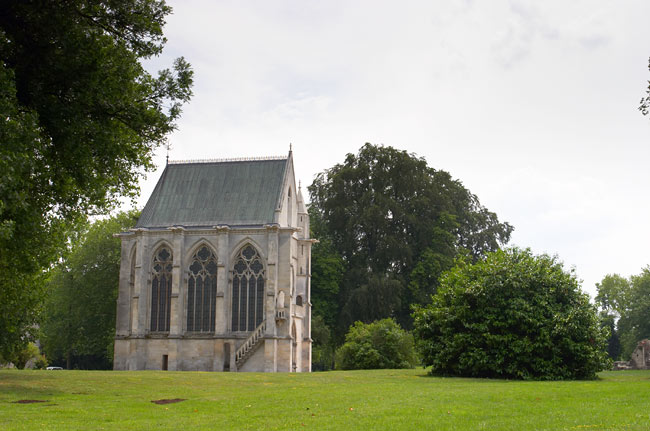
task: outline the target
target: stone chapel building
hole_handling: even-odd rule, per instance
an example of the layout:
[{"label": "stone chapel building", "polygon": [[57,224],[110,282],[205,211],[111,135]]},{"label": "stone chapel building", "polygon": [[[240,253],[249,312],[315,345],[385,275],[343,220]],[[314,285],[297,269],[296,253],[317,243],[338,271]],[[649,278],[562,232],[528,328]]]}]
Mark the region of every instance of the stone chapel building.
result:
[{"label": "stone chapel building", "polygon": [[169,162],[148,201],[135,228],[120,234],[122,248],[114,356],[114,370],[141,370],[146,369],[224,371],[311,372],[310,304],[310,252],[313,241],[309,236],[309,219],[300,189],[296,187],[292,155],[290,151],[288,157]]}]

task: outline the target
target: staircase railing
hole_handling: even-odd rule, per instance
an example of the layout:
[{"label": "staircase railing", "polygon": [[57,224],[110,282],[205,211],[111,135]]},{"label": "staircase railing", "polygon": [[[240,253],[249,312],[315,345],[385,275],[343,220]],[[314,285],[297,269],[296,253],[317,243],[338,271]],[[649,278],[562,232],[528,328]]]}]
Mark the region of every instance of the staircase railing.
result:
[{"label": "staircase railing", "polygon": [[259,341],[263,338],[266,328],[266,324],[265,319],[258,327],[254,329],[249,337],[245,341],[237,350],[235,353],[235,361],[238,369],[254,351],[260,344]]}]

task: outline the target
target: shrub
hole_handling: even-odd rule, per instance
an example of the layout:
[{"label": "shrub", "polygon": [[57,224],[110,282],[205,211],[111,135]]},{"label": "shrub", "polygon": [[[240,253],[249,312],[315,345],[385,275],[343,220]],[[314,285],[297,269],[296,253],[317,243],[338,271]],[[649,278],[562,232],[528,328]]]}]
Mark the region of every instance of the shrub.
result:
[{"label": "shrub", "polygon": [[14,366],[19,369],[24,369],[27,364],[31,359],[35,361],[39,359],[41,355],[39,349],[36,344],[32,343],[28,343],[21,349],[16,351],[12,357],[10,357],[11,362],[13,362]]},{"label": "shrub", "polygon": [[346,335],[345,342],[337,352],[336,357],[336,369],[356,369],[413,368],[417,362],[416,358],[413,335],[402,329],[391,317],[366,324],[357,321],[350,328]]},{"label": "shrub", "polygon": [[49,364],[45,356],[41,354],[36,359],[34,363],[34,369],[41,370],[43,370],[47,368]]},{"label": "shrub", "polygon": [[607,328],[601,328],[595,307],[589,303],[588,295],[582,292],[574,272],[565,272],[557,258],[546,255],[535,256],[528,250],[513,248],[490,253],[485,260],[473,264],[461,263],[443,275],[440,287],[431,304],[414,311],[414,332],[424,364],[431,367],[431,374],[440,375],[526,379],[591,379],[609,365],[606,352]]}]

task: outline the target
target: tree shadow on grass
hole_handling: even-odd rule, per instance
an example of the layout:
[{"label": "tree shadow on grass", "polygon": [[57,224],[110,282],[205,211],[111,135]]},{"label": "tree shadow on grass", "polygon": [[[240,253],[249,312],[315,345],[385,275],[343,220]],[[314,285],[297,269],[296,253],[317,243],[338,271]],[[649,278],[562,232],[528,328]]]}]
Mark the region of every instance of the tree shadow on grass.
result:
[{"label": "tree shadow on grass", "polygon": [[17,385],[3,385],[0,386],[0,390],[3,394],[4,402],[12,402],[25,399],[46,400],[54,396],[57,396],[63,393],[59,390],[48,388],[33,388]]},{"label": "tree shadow on grass", "polygon": [[32,373],[11,372],[0,374],[0,391],[2,402],[12,402],[25,399],[34,400],[46,400],[50,397],[56,396],[65,392],[51,387],[40,387],[34,383],[39,381],[48,386],[51,381],[45,372],[36,374]]}]

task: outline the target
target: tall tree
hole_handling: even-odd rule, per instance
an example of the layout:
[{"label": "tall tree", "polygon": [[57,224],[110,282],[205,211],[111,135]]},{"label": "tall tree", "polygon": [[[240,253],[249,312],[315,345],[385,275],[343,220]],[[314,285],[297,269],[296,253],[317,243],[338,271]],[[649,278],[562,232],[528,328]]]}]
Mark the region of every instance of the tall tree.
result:
[{"label": "tall tree", "polygon": [[628,300],[631,285],[629,280],[617,274],[607,274],[600,283],[596,283],[597,294],[595,298],[595,302],[598,307],[607,314],[611,314],[616,318],[620,317],[622,312],[628,307]]},{"label": "tall tree", "polygon": [[331,328],[335,327],[337,318],[339,289],[345,270],[344,262],[332,243],[325,233],[323,224],[314,208],[309,207],[311,234],[311,238],[319,238],[319,242],[313,244],[311,255],[311,291],[312,313],[321,317],[320,324],[324,324]]},{"label": "tall tree", "polygon": [[0,127],[0,289],[0,352],[8,353],[27,341],[41,301],[44,270],[59,257],[71,222],[89,213],[103,212],[111,208],[118,196],[135,196],[141,171],[153,169],[152,154],[174,128],[182,104],[191,97],[192,70],[182,58],[175,60],[173,69],[166,69],[153,76],[143,68],[142,61],[160,54],[165,42],[162,29],[170,9],[163,0],[94,1],[86,0],[44,1],[40,0],[8,0],[3,2],[0,14]]},{"label": "tall tree", "polygon": [[48,296],[41,326],[41,339],[44,351],[50,361],[66,362],[68,368],[75,366],[82,368],[109,368],[112,363],[112,358],[115,329],[116,305],[119,280],[121,245],[119,238],[112,237],[114,234],[134,226],[137,220],[138,213],[133,211],[128,213],[120,213],[108,219],[97,221],[88,227],[72,245],[70,253],[50,271],[50,276],[46,285]]},{"label": "tall tree", "polygon": [[650,337],[650,267],[645,267],[639,275],[634,275],[627,279],[617,274],[607,274],[601,282],[596,284],[597,290],[596,303],[601,310],[602,319],[604,324],[610,327],[615,326],[610,339],[611,349],[614,353],[619,352],[622,359],[627,360],[640,340]]},{"label": "tall tree", "polygon": [[617,326],[621,344],[622,356],[624,359],[628,359],[640,340],[650,338],[650,267],[644,267],[639,275],[630,276],[630,287],[626,297],[625,306],[619,310],[620,316]]},{"label": "tall tree", "polygon": [[[357,154],[347,154],[345,162],[318,174],[310,188],[312,218],[318,220],[317,238],[326,238],[343,260],[345,268],[339,290],[339,309],[343,313],[336,316],[340,326],[336,332],[340,340],[347,330],[348,325],[359,319],[367,322],[384,317],[395,317],[404,325],[409,325],[410,304],[424,301],[435,291],[438,275],[452,265],[454,257],[460,252],[475,259],[507,242],[513,229],[508,223],[501,223],[495,214],[484,208],[476,197],[446,172],[430,168],[424,159],[395,148],[365,144]],[[318,280],[313,280],[314,291],[318,291]]]}]

